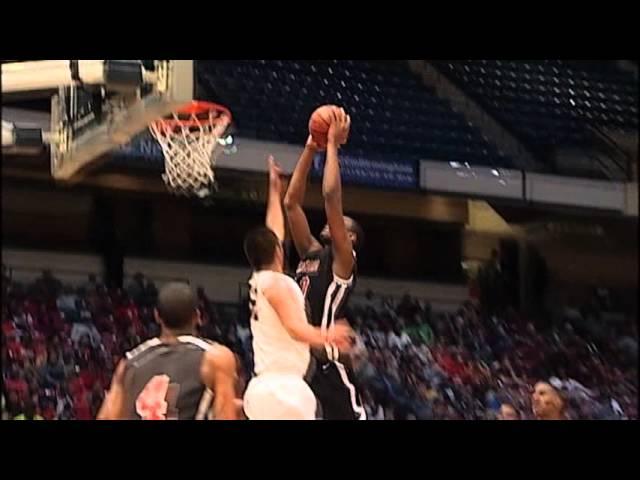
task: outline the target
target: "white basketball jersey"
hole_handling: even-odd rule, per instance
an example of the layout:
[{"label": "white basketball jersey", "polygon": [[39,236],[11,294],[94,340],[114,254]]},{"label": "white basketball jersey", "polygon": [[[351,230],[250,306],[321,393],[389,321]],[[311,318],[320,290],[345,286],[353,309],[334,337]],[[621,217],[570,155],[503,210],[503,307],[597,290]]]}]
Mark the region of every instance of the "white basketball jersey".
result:
[{"label": "white basketball jersey", "polygon": [[310,352],[307,344],[293,339],[286,330],[277,314],[263,293],[273,281],[284,277],[290,299],[295,305],[298,318],[294,321],[307,322],[304,298],[300,289],[294,280],[284,274],[271,271],[254,272],[249,282],[250,290],[251,318],[250,322],[253,339],[254,363],[255,374],[260,375],[264,373],[288,373],[303,377],[307,371],[310,360]]}]

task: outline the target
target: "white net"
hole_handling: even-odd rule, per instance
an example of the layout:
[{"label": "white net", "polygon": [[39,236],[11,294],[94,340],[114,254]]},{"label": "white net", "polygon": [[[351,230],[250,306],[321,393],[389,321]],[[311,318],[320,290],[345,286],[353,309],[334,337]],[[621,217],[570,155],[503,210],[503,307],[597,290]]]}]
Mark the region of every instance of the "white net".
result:
[{"label": "white net", "polygon": [[226,110],[213,104],[200,104],[193,108],[172,114],[172,118],[164,119],[153,122],[150,126],[151,133],[161,146],[165,159],[165,171],[162,177],[169,190],[177,194],[192,195],[203,197],[215,191],[215,166],[217,155],[218,139],[222,137],[231,120],[230,116]]}]

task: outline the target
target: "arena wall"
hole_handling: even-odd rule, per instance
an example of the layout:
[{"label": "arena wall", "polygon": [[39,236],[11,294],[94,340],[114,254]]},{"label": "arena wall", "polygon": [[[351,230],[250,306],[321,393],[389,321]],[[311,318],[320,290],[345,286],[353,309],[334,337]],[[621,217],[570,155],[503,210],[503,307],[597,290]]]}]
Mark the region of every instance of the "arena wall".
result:
[{"label": "arena wall", "polygon": [[[250,272],[245,268],[217,266],[194,263],[163,261],[135,258],[126,258],[124,263],[125,283],[137,272],[141,272],[151,279],[159,286],[171,280],[187,280],[195,287],[202,286],[212,300],[220,302],[237,302],[240,296]],[[102,269],[100,257],[92,255],[13,249],[3,249],[3,263],[10,268],[13,278],[20,281],[30,280],[40,275],[44,269],[50,269],[61,281],[76,285],[86,282],[90,272],[100,276]],[[407,293],[422,300],[431,301],[434,310],[451,311],[458,308],[461,303],[469,297],[466,285],[456,285],[402,281],[389,281],[384,279],[371,277],[363,277],[359,279],[356,296],[361,298],[368,289],[379,295],[399,297]]]}]

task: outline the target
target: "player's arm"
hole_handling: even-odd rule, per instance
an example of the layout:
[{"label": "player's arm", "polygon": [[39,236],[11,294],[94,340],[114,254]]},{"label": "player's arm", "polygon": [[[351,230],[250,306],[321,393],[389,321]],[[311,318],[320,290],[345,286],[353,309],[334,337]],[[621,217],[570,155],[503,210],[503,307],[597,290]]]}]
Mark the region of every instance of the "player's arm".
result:
[{"label": "player's arm", "polygon": [[314,157],[318,150],[317,146],[310,136],[309,136],[303,152],[295,168],[286,193],[284,203],[288,222],[292,239],[299,256],[303,257],[312,251],[321,249],[320,243],[315,239],[311,233],[307,218],[302,207],[306,190],[307,181]]},{"label": "player's arm", "polygon": [[324,332],[319,328],[311,325],[307,322],[306,315],[303,307],[292,300],[294,286],[280,278],[274,280],[264,291],[265,296],[279,317],[285,329],[293,339],[307,344],[313,347],[323,348],[328,344],[334,344],[341,351],[348,351],[351,347],[351,341],[353,333],[350,327],[345,324],[335,324],[330,331]]},{"label": "player's arm", "polygon": [[281,180],[282,171],[280,167],[274,160],[273,156],[268,156],[268,163],[269,182],[268,193],[266,219],[266,226],[274,232],[282,243],[285,237],[285,222],[282,204],[282,178]]},{"label": "player's arm", "polygon": [[205,353],[202,365],[201,374],[204,384],[214,392],[214,396],[213,413],[216,420],[235,420],[239,419],[239,413],[236,395],[237,367],[236,360],[232,352],[227,348],[217,344]]},{"label": "player's arm", "polygon": [[352,251],[352,244],[344,220],[342,202],[342,193],[338,152],[339,146],[347,141],[350,125],[350,117],[341,109],[336,109],[333,113],[332,120],[328,135],[327,154],[324,170],[322,187],[326,216],[331,235],[334,258],[333,270],[336,275],[343,279],[349,279],[353,273],[354,261]]},{"label": "player's arm", "polygon": [[110,388],[106,395],[102,405],[99,410],[96,419],[99,420],[117,420],[124,419],[124,377],[126,366],[126,362],[123,358],[119,363],[114,373]]}]

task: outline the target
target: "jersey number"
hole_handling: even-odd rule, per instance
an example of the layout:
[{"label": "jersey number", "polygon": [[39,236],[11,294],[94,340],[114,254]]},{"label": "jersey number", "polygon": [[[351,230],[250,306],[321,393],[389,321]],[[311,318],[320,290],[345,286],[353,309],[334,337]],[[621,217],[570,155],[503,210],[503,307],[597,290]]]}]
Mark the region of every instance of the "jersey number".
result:
[{"label": "jersey number", "polygon": [[249,297],[250,317],[251,321],[258,321],[258,314],[256,305],[257,301],[257,288],[254,281],[252,279],[249,283]]},{"label": "jersey number", "polygon": [[[166,420],[170,407],[174,407],[177,400],[177,396],[174,388],[170,390],[170,378],[166,375],[156,375],[146,385],[137,398],[135,405],[137,414],[144,420]],[[171,418],[177,418],[177,413],[174,408],[171,408]]]}]

